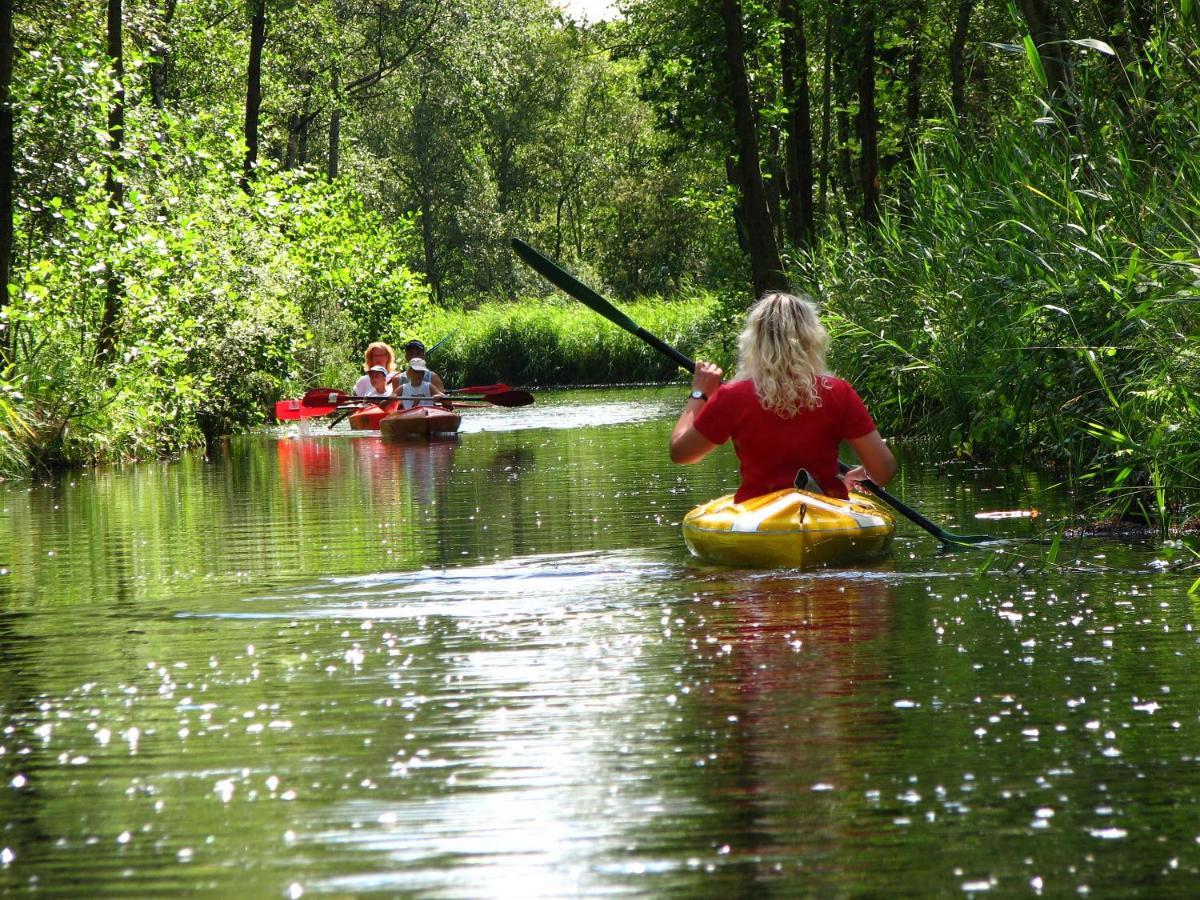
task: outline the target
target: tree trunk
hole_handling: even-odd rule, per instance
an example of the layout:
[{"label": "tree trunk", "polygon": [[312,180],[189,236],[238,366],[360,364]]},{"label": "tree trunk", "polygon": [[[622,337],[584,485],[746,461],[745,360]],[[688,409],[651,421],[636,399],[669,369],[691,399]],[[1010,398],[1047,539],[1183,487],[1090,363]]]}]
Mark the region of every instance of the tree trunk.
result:
[{"label": "tree trunk", "polygon": [[95,354],[102,367],[112,356],[116,346],[116,329],[122,303],[122,282],[117,270],[117,243],[121,237],[118,228],[123,202],[123,181],[120,172],[123,138],[125,97],[122,37],[122,0],[107,0],[107,51],[112,65],[116,89],[108,116],[108,155],[106,179],[106,190],[110,212],[109,223],[112,239],[107,266],[105,298]]},{"label": "tree trunk", "polygon": [[770,289],[788,290],[788,284],[783,269],[768,208],[760,165],[754,115],[746,73],[740,0],[722,0],[728,87],[734,113],[734,126],[738,150],[738,166],[742,178],[743,198],[745,202],[747,237],[749,242],[753,289],[756,296]]},{"label": "tree trunk", "polygon": [[421,218],[422,236],[426,278],[433,294],[433,299],[439,306],[442,302],[442,287],[436,253],[436,240],[434,232],[432,212],[432,203],[427,193],[422,192],[418,195]]},{"label": "tree trunk", "polygon": [[868,0],[859,11],[857,76],[859,103],[857,130],[860,146],[860,178],[862,194],[861,216],[865,224],[876,225],[879,220],[879,203],[880,185],[878,150],[878,127],[875,103],[875,20],[873,7]]},{"label": "tree trunk", "polygon": [[312,120],[312,116],[306,113],[302,118],[300,125],[300,132],[298,140],[298,165],[302,167],[308,164],[308,151],[309,131]]},{"label": "tree trunk", "polygon": [[955,28],[949,49],[949,59],[952,105],[957,117],[961,119],[966,112],[965,93],[965,48],[969,32],[969,26],[975,0],[959,0]]},{"label": "tree trunk", "polygon": [[330,119],[327,170],[329,180],[334,181],[338,176],[340,145],[340,117],[341,113],[340,104],[341,98],[338,66],[335,64],[332,69],[331,80],[331,89],[333,106]]},{"label": "tree trunk", "polygon": [[293,112],[289,114],[288,125],[288,139],[284,159],[284,169],[292,169],[297,165],[300,129],[300,113]]},{"label": "tree trunk", "polygon": [[925,11],[923,2],[916,0],[911,11],[912,15],[909,24],[912,46],[908,61],[907,74],[906,119],[905,124],[906,136],[910,144],[914,141],[921,119],[922,94],[923,56],[924,49],[921,30]]},{"label": "tree trunk", "polygon": [[[170,50],[161,32],[157,27],[151,48],[151,53],[155,60],[150,66],[150,82],[152,103],[157,108],[161,110],[165,108],[166,98],[166,82],[170,59]],[[166,29],[172,21],[177,5],[177,0],[167,0],[159,28]]]},{"label": "tree trunk", "polygon": [[308,160],[308,144],[309,130],[314,117],[310,111],[314,73],[305,67],[296,74],[302,86],[302,108],[289,114],[288,123],[288,141],[285,153],[284,168],[289,169],[306,165]]},{"label": "tree trunk", "polygon": [[786,152],[787,170],[789,238],[798,248],[813,245],[815,235],[813,200],[813,165],[812,132],[806,38],[799,0],[782,0],[781,9],[784,31],[782,50],[782,77],[784,101],[788,109],[788,131]]},{"label": "tree trunk", "polygon": [[[1143,117],[1138,124],[1139,131],[1150,141],[1162,88],[1159,72],[1149,54],[1149,47],[1155,22],[1155,0],[1128,0],[1127,15],[1129,41],[1134,47],[1133,58],[1125,60],[1127,71],[1133,70],[1141,81]],[[1192,13],[1194,19],[1197,15],[1197,8],[1193,2]]]},{"label": "tree trunk", "polygon": [[[836,92],[837,174],[847,208],[852,208],[857,205],[857,188],[854,179],[850,147],[850,126],[848,110],[852,94],[850,73],[853,65],[853,50],[848,21],[847,5],[852,0],[835,0],[834,41],[834,68],[832,79]],[[845,229],[845,217],[840,217],[841,224]]]},{"label": "tree trunk", "polygon": [[246,149],[241,186],[244,191],[250,193],[250,182],[257,162],[259,145],[258,126],[262,98],[261,91],[261,63],[266,31],[266,0],[253,0],[253,13],[247,75],[247,86],[244,133]]},{"label": "tree trunk", "polygon": [[774,229],[775,240],[777,247],[781,247],[784,239],[783,218],[781,210],[782,192],[786,190],[788,177],[781,163],[781,135],[778,127],[773,126],[768,129],[768,146],[765,156],[764,189],[766,194],[768,213]]},{"label": "tree trunk", "polygon": [[831,88],[832,72],[832,33],[833,12],[831,7],[827,4],[826,11],[824,46],[822,101],[821,158],[820,167],[820,196],[819,207],[823,225],[828,212],[828,187],[830,168],[830,140],[832,96]]},{"label": "tree trunk", "polygon": [[735,231],[739,246],[743,254],[750,256],[751,248],[746,220],[745,203],[745,192],[743,186],[743,177],[737,158],[731,154],[725,157],[725,166],[728,183],[735,188],[735,198],[733,212]]},{"label": "tree trunk", "polygon": [[[8,289],[12,276],[13,230],[14,129],[11,93],[14,53],[13,4],[4,0],[0,4],[0,314],[8,309],[9,301]],[[10,326],[5,322],[0,322],[0,363],[10,362],[10,349],[13,344]]]},{"label": "tree trunk", "polygon": [[1047,100],[1053,105],[1061,106],[1065,103],[1067,91],[1067,70],[1062,58],[1062,42],[1065,36],[1053,5],[1053,0],[1019,0],[1020,10],[1036,48],[1047,79]]}]

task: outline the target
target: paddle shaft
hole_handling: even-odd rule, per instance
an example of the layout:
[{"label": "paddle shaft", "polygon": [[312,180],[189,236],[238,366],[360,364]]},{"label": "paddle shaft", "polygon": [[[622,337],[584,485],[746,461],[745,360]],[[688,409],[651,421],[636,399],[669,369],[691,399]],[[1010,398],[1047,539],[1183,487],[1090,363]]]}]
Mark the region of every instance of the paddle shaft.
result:
[{"label": "paddle shaft", "polygon": [[[695,362],[637,324],[609,301],[579,281],[532,247],[519,239],[513,237],[512,245],[516,253],[537,272],[572,297],[666,355],[690,373],[695,373]],[[861,484],[915,524],[944,543],[973,544],[995,539],[982,535],[956,535],[941,528],[870,480],[865,478]],[[839,461],[840,471],[848,471],[849,467]]]},{"label": "paddle shaft", "polygon": [[[446,394],[429,397],[405,397],[401,395],[380,395],[354,396],[340,392],[328,396],[330,400],[336,400],[338,406],[349,404],[359,407],[372,404],[379,405],[394,403],[406,400],[431,402],[435,403],[455,401],[476,401],[490,405],[505,407],[519,407],[534,404],[534,397],[530,392],[517,389],[510,390],[478,394]],[[317,408],[326,408],[324,404]]]}]

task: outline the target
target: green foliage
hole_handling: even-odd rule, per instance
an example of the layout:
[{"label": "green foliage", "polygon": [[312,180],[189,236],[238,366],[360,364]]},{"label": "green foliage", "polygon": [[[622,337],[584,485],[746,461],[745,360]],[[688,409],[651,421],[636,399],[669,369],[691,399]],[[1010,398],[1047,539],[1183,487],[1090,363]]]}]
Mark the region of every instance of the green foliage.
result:
[{"label": "green foliage", "polygon": [[[17,101],[18,143],[27,148],[19,173],[16,230],[21,237],[6,316],[13,345],[3,391],[22,402],[5,404],[0,417],[0,470],[18,472],[30,462],[45,465],[160,454],[262,422],[270,401],[316,374],[349,377],[357,347],[382,330],[403,328],[425,296],[421,279],[404,266],[413,238],[411,222],[384,222],[347,183],[330,184],[305,172],[260,171],[252,197],[237,189],[241,152],[237,143],[210,130],[207,117],[187,120],[143,104],[127,111],[123,158],[117,162],[126,189],[123,207],[110,211],[105,188],[103,129],[111,92],[98,43],[79,41],[64,56],[34,51],[21,61]],[[96,337],[110,273],[118,279],[121,304],[117,352],[103,367],[95,364]],[[55,137],[64,111],[80,139],[71,144]],[[131,53],[129,91],[137,94],[142,61]]]},{"label": "green foliage", "polygon": [[911,200],[902,217],[895,211],[870,235],[831,236],[809,271],[814,288],[829,300],[840,337],[835,346],[839,363],[872,400],[872,410],[888,433],[948,436],[951,446],[966,455],[1042,457],[1075,466],[1101,489],[1111,514],[1136,514],[1165,526],[1176,510],[1200,501],[1200,406],[1194,396],[1200,380],[1200,256],[1197,239],[1200,222],[1200,131],[1192,114],[1200,95],[1180,52],[1163,42],[1158,70],[1180,78],[1162,87],[1172,99],[1154,108],[1152,139],[1121,124],[1128,113],[1097,84],[1108,76],[1102,54],[1076,69],[1073,122],[1064,123],[1033,103],[1019,107],[1023,121],[983,140],[949,129],[916,158],[904,192]]},{"label": "green foliage", "polygon": [[[570,300],[537,298],[519,302],[488,304],[466,314],[430,308],[421,323],[420,334],[428,344],[450,335],[450,339],[431,356],[430,363],[448,385],[491,383],[498,381],[527,385],[604,384],[672,381],[683,377],[677,366],[638,339]],[[711,295],[698,295],[687,300],[668,301],[648,299],[622,306],[638,324],[685,352],[728,364],[729,350],[715,327],[719,322],[717,299]]]}]

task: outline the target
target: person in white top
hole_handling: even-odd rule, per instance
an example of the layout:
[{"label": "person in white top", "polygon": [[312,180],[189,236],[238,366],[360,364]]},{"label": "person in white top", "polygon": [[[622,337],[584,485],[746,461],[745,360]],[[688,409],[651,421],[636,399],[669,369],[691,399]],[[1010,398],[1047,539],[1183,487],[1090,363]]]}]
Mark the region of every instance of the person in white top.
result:
[{"label": "person in white top", "polygon": [[389,374],[384,366],[380,365],[370,366],[366,375],[356,383],[354,392],[357,397],[375,397],[390,396],[392,392],[388,380]]},{"label": "person in white top", "polygon": [[394,376],[395,370],[395,355],[391,347],[383,342],[374,342],[369,345],[364,353],[364,372],[368,373],[359,378],[354,387],[353,392],[356,396],[370,396],[383,394],[389,392],[376,390],[372,386],[370,374],[371,367],[380,367],[384,369],[386,379],[389,383]]},{"label": "person in white top", "polygon": [[418,356],[408,360],[408,367],[399,377],[397,385],[400,389],[394,393],[401,398],[401,404],[404,409],[410,409],[416,406],[432,406],[437,405],[434,400],[445,396],[444,392],[436,389],[424,360]]}]

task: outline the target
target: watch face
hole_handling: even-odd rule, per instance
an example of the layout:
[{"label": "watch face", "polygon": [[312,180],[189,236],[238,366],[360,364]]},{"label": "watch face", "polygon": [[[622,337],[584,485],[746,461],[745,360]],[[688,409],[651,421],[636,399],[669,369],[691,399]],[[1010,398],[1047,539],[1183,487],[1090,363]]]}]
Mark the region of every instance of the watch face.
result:
[{"label": "watch face", "polygon": [[693,390],[690,395],[692,399],[696,399],[699,400],[706,399],[705,395],[701,391],[697,390]]}]

